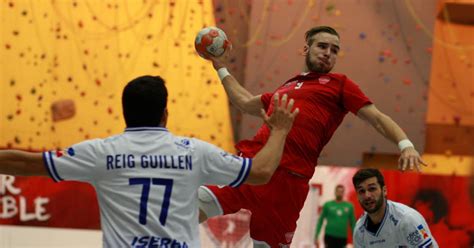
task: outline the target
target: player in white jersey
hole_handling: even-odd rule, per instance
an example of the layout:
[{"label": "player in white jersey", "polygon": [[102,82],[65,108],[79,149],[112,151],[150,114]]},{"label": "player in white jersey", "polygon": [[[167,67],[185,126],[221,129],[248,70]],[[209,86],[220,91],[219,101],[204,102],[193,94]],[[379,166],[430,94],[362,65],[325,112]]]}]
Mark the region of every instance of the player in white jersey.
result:
[{"label": "player in white jersey", "polygon": [[104,139],[95,139],[76,144],[63,151],[39,153],[33,153],[11,150],[0,151],[0,173],[15,175],[49,175],[57,182],[68,180],[87,182],[95,187],[100,208],[104,247],[199,247],[198,218],[198,189],[200,185],[209,184],[229,185],[236,188],[243,183],[254,184],[267,183],[280,161],[286,137],[299,110],[293,110],[293,100],[287,101],[287,96],[273,98],[277,107],[270,117],[262,113],[264,120],[272,130],[272,134],[264,148],[252,159],[232,155],[215,146],[197,139],[175,136],[165,128],[168,114],[166,107],[167,99],[167,91],[163,79],[159,77],[143,76],[133,80],[125,87],[122,98],[123,111],[127,127],[124,133]]},{"label": "player in white jersey", "polygon": [[430,231],[428,226],[422,215],[415,210],[403,204],[391,201],[386,199],[387,190],[384,181],[383,175],[376,169],[360,169],[353,177],[353,182],[360,205],[365,211],[361,218],[357,221],[353,237],[354,247],[359,248],[365,248],[378,247],[382,248],[421,247],[419,248],[431,247],[436,248],[438,246]]}]

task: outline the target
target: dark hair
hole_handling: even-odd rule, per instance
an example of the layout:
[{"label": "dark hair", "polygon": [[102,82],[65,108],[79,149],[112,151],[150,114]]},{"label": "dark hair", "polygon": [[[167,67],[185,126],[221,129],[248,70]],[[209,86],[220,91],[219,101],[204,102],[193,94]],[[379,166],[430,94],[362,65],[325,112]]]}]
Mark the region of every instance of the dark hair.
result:
[{"label": "dark hair", "polygon": [[375,177],[377,178],[377,181],[380,185],[382,189],[385,185],[384,178],[380,171],[377,169],[371,168],[367,168],[365,169],[361,169],[358,171],[356,173],[353,177],[352,180],[354,186],[356,189],[358,185],[364,181],[370,178]]},{"label": "dark hair", "polygon": [[167,97],[168,95],[164,80],[159,76],[141,76],[130,81],[124,88],[122,96],[122,104],[124,117],[127,127],[157,127],[160,123],[167,105]]},{"label": "dark hair", "polygon": [[449,206],[446,197],[439,191],[435,189],[420,189],[416,194],[413,200],[413,204],[411,205],[414,207],[416,202],[419,202],[428,203],[431,210],[432,210],[434,219],[433,221],[434,223],[438,223],[442,217],[444,217],[448,214],[449,208],[448,210]]},{"label": "dark hair", "polygon": [[318,33],[323,32],[335,35],[336,36],[339,38],[339,35],[335,29],[331,27],[327,26],[319,26],[309,29],[305,34],[305,40],[308,46],[311,46],[313,41],[315,40],[311,39],[314,35]]},{"label": "dark hair", "polygon": [[345,185],[339,184],[338,185],[337,184],[335,188],[337,189],[338,188],[344,188],[342,189],[346,188],[343,186]]}]

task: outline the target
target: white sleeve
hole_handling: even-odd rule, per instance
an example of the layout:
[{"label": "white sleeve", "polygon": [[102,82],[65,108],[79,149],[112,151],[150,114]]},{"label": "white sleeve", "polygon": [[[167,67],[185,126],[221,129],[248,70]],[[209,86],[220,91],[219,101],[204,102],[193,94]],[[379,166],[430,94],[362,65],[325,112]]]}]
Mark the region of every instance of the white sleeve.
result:
[{"label": "white sleeve", "polygon": [[55,182],[66,180],[70,180],[86,182],[91,182],[94,174],[93,170],[96,168],[96,156],[95,147],[98,140],[89,140],[74,145],[64,150],[44,152],[43,155],[43,160],[49,174]]},{"label": "white sleeve", "polygon": [[437,243],[432,235],[426,222],[422,216],[418,212],[414,211],[407,214],[403,220],[401,224],[401,235],[405,242],[408,247],[417,247],[421,248],[430,247],[438,247]]},{"label": "white sleeve", "polygon": [[202,160],[200,163],[200,169],[203,174],[201,184],[224,185],[228,185],[232,187],[238,187],[245,181],[251,169],[252,164],[252,160],[248,158],[245,158],[230,154],[218,147],[208,143],[194,139],[196,143],[197,154]]}]

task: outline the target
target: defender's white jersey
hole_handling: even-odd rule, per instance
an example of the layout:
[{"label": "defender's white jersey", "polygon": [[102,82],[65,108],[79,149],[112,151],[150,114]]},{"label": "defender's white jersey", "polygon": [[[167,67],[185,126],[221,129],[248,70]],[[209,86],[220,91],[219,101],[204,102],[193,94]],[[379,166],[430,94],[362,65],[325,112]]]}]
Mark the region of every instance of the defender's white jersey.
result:
[{"label": "defender's white jersey", "polygon": [[55,181],[72,180],[91,183],[95,188],[100,208],[104,247],[200,247],[198,224],[198,187],[205,184],[216,184],[237,187],[245,181],[250,171],[252,160],[232,155],[215,146],[196,139],[175,136],[163,128],[127,128],[124,133],[104,139],[89,140],[75,145],[64,151],[43,153],[44,162],[50,175]]},{"label": "defender's white jersey", "polygon": [[427,224],[422,215],[415,210],[403,204],[387,200],[387,208],[384,217],[380,226],[376,233],[367,230],[368,215],[365,212],[362,217],[358,220],[354,232],[354,246],[357,248],[367,248],[371,247],[390,248],[413,247],[418,247],[422,248],[429,247],[439,247],[431,233]]}]

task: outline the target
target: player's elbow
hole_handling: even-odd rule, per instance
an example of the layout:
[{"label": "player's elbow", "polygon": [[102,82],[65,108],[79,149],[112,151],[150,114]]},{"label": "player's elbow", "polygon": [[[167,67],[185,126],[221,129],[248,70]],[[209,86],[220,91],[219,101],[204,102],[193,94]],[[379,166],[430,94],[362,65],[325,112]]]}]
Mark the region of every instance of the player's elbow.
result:
[{"label": "player's elbow", "polygon": [[263,106],[260,99],[260,96],[254,96],[250,94],[249,95],[243,96],[241,100],[241,104],[239,105],[239,109],[243,112],[252,115],[256,116],[260,116],[260,111]]},{"label": "player's elbow", "polygon": [[258,153],[257,153],[252,162],[252,166],[246,183],[259,185],[268,183],[277,167],[279,162],[279,156],[274,156],[274,151],[266,146]]},{"label": "player's elbow", "polygon": [[259,184],[267,184],[270,180],[272,176],[272,172],[268,171],[264,171],[266,172],[262,172],[259,176]]},{"label": "player's elbow", "polygon": [[260,109],[255,109],[251,103],[247,100],[242,100],[240,104],[238,106],[239,110],[243,112],[244,113],[256,116],[260,116]]}]

